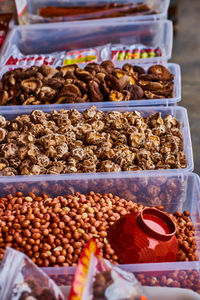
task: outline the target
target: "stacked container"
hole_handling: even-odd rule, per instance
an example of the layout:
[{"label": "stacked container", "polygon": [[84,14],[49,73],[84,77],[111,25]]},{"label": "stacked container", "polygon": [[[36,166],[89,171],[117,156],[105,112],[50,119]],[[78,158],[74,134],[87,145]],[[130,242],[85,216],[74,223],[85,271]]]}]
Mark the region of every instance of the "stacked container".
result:
[{"label": "stacked container", "polygon": [[[170,114],[179,120],[183,137],[183,145],[186,158],[186,167],[181,169],[166,170],[150,170],[114,173],[61,174],[57,175],[9,176],[0,176],[0,196],[4,197],[9,191],[14,194],[19,190],[25,194],[37,190],[38,194],[44,193],[54,197],[54,185],[64,195],[71,191],[85,193],[92,191],[99,193],[112,193],[126,199],[128,189],[129,200],[136,200],[139,204],[155,206],[163,205],[168,213],[176,211],[189,211],[196,230],[197,249],[200,256],[199,232],[200,210],[200,186],[199,177],[193,173],[193,160],[192,147],[187,112],[184,108],[176,105],[181,99],[181,77],[179,65],[167,62],[171,58],[172,44],[172,23],[166,19],[169,0],[154,0],[154,8],[159,13],[151,15],[122,17],[102,20],[87,20],[72,22],[50,22],[37,16],[38,8],[49,5],[63,6],[63,1],[34,1],[28,0],[28,13],[23,18],[25,25],[15,26],[10,32],[2,49],[0,59],[0,77],[10,70],[20,67],[25,67],[29,65],[22,62],[15,65],[10,64],[10,59],[14,54],[45,56],[51,56],[51,52],[65,51],[103,46],[107,44],[141,44],[154,48],[159,46],[162,50],[162,55],[157,57],[114,62],[116,67],[120,67],[126,63],[141,65],[146,70],[154,64],[162,64],[167,67],[174,76],[174,86],[173,97],[169,98],[157,99],[134,100],[114,102],[110,101],[104,102],[41,105],[15,106],[0,106],[0,114],[11,120],[17,116],[29,113],[34,109],[49,112],[55,110],[76,108],[80,113],[89,108],[92,104],[106,112],[113,110],[122,112],[127,111],[131,112],[137,110],[145,117],[150,114],[160,112],[162,117]],[[194,262],[158,263],[135,265],[124,265],[120,267],[135,273],[145,286],[154,281],[155,285],[165,285],[161,279],[161,273],[166,275],[168,282],[174,281],[174,274],[178,275],[180,271],[184,271],[185,276],[195,275],[195,279],[200,284],[199,261]],[[179,184],[181,191],[177,197],[173,195],[170,201],[160,199],[158,194],[156,201],[148,190],[153,181],[158,186],[161,179],[172,184]],[[45,272],[49,275],[59,284],[71,285],[74,272],[74,268],[54,268],[44,268]],[[180,287],[193,289],[200,292],[194,285],[181,281]],[[132,189],[134,184],[139,185],[140,189],[136,194]],[[162,185],[160,193],[166,193],[167,185]],[[87,2],[79,0],[79,5],[87,6]],[[61,59],[54,66],[60,65]],[[70,4],[67,1],[67,5],[76,5],[76,3]],[[48,24],[41,23],[42,21],[49,22]],[[140,196],[146,194],[145,199]],[[146,4],[152,1],[145,0]],[[116,1],[122,3],[129,1]],[[120,187],[124,185],[125,189]]]}]

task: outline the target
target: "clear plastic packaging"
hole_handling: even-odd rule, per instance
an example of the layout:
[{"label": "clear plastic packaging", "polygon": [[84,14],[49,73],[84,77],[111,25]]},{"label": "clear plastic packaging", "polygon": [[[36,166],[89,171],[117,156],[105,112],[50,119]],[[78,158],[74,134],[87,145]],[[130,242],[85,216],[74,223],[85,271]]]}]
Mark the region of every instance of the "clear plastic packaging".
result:
[{"label": "clear plastic packaging", "polygon": [[[53,6],[58,7],[76,7],[74,6],[86,7],[92,4],[93,4],[93,0],[92,2],[85,1],[85,0],[69,2],[65,0],[58,0],[60,1],[50,0],[40,1],[28,0],[28,11],[29,15],[24,17],[23,20],[25,24],[32,23],[49,22],[50,20],[48,19],[42,18],[37,15],[38,11],[41,7]],[[167,18],[167,12],[169,5],[169,0],[153,0],[155,1],[146,0],[140,1],[142,0],[134,0],[135,4],[143,2],[143,3],[148,4],[153,11],[154,9],[156,13],[150,14],[140,15],[142,14],[135,14],[137,15],[123,17],[113,18],[107,19],[111,21],[114,20],[120,21],[118,22],[133,20],[139,20],[143,21],[152,20],[158,20]],[[121,4],[130,3],[130,1],[128,0],[107,1],[103,0],[94,1],[94,5],[99,5],[113,3]]]},{"label": "clear plastic packaging", "polygon": [[[112,101],[104,102],[93,102],[92,104],[96,106],[97,107],[102,107],[106,108],[108,107],[113,108],[122,107],[120,106],[126,107],[135,106],[155,106],[159,105],[164,106],[169,106],[177,104],[181,99],[181,77],[180,66],[177,64],[171,63],[167,63],[162,65],[166,66],[169,70],[174,76],[174,89],[173,94],[174,94],[173,98],[155,99],[134,100],[124,101],[110,102]],[[87,108],[91,106],[91,103],[77,103],[75,104],[62,104],[62,108],[69,109],[74,107],[78,109],[84,107],[82,108]],[[15,66],[10,65],[12,66],[5,66],[0,69],[0,80],[5,72],[20,67],[17,65],[13,65]],[[121,67],[127,62],[133,65],[136,65],[135,60],[130,60],[128,61],[120,61],[115,63],[116,68],[117,67]],[[143,64],[145,65],[139,65],[142,67],[146,70],[152,65]],[[41,109],[46,107],[46,105],[39,105],[41,106],[36,106],[38,107]],[[6,106],[2,106],[0,107],[2,110],[6,109]],[[52,110],[56,104],[51,104]],[[34,106],[32,106],[32,109],[38,109]],[[59,106],[60,105],[56,105],[57,110]],[[10,107],[10,109],[14,108],[14,106]],[[56,68],[56,65],[51,66]],[[15,108],[17,109],[16,105]],[[83,65],[80,66],[83,67]],[[25,106],[28,107],[30,106]]]},{"label": "clear plastic packaging", "polygon": [[112,264],[107,260],[100,255],[99,256],[97,245],[95,240],[90,240],[83,250],[80,257],[74,278],[74,280],[70,291],[69,300],[102,300],[100,299],[119,300],[125,298],[125,299],[138,300],[147,300],[150,298],[145,298],[146,294],[135,277],[131,272],[127,272],[122,270],[118,267]]},{"label": "clear plastic packaging", "polygon": [[62,294],[60,290],[52,280],[40,269],[33,263],[31,259],[24,254],[11,248],[7,247],[0,269],[0,300],[9,300],[30,299],[45,299],[60,300],[64,300],[64,296]]},{"label": "clear plastic packaging", "polygon": [[0,60],[0,65],[4,65],[12,54],[12,46],[15,45],[23,55],[38,54],[44,54],[61,51],[67,51],[98,47],[109,43],[114,44],[124,44],[126,45],[141,44],[147,47],[155,48],[159,47],[162,52],[162,56],[139,59],[134,60],[135,63],[157,63],[166,62],[171,57],[172,45],[172,22],[167,20],[161,21],[135,22],[109,22],[105,20],[103,23],[98,20],[91,21],[63,23],[41,24],[22,26],[15,26],[8,35],[2,48]]},{"label": "clear plastic packaging", "polygon": [[[94,179],[83,178],[74,182],[71,186],[75,192],[78,186],[82,193],[86,193],[92,189],[94,192],[105,193],[114,193],[126,199],[125,188],[129,193],[129,199],[135,199],[136,196],[141,204],[156,205],[163,205],[166,211],[170,213],[174,212],[175,210],[184,211],[189,211],[191,216],[192,221],[195,227],[195,236],[197,243],[198,254],[200,254],[200,225],[200,181],[199,176],[193,173],[181,174],[175,174],[169,174],[140,176],[140,174],[130,174],[125,177],[109,175],[107,176],[99,176]],[[144,285],[161,286],[171,286],[192,289],[200,293],[200,261],[189,261],[187,262],[165,263],[135,264],[133,265],[121,265],[120,267],[127,271],[133,272],[138,280]],[[64,268],[42,268],[58,285],[72,285],[73,277],[75,271],[75,267]],[[166,197],[161,201],[158,196],[153,203],[153,197],[146,192],[152,184],[161,187],[161,193],[166,193],[169,189],[168,183],[165,188],[161,182],[167,182],[174,186],[180,184],[181,193],[173,196],[170,203],[168,201]],[[65,186],[65,193],[69,186],[69,181],[63,178],[63,186]],[[181,280],[181,276],[188,277],[192,275],[193,273],[193,280],[191,276],[190,283],[186,280]],[[43,191],[38,181],[35,181],[35,187],[38,187],[40,191]],[[17,186],[17,182],[13,182],[13,187]],[[50,192],[50,185],[46,190],[46,192]],[[146,195],[146,199],[142,199],[142,195]],[[138,191],[135,190],[137,184]],[[44,180],[43,185],[46,183]]]}]

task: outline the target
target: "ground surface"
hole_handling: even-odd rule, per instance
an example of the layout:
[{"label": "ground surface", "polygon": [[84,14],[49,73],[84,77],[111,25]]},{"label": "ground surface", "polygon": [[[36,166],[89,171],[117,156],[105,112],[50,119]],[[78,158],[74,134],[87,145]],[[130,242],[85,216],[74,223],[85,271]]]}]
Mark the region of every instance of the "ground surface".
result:
[{"label": "ground surface", "polygon": [[171,61],[177,63],[181,65],[182,81],[182,100],[180,103],[180,105],[185,107],[188,111],[193,146],[194,162],[195,167],[194,171],[200,175],[200,106],[200,0],[194,0],[190,1],[186,0],[181,0],[180,3],[179,18],[178,31],[174,39],[173,53]]}]

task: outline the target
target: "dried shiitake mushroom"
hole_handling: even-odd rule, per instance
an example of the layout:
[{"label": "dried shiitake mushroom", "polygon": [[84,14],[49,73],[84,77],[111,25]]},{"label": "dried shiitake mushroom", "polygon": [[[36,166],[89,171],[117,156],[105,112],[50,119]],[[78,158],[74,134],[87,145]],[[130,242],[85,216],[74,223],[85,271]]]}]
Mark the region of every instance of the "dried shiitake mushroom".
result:
[{"label": "dried shiitake mushroom", "polygon": [[101,102],[105,99],[104,98],[103,94],[102,94],[100,89],[98,83],[93,80],[91,80],[88,85],[89,88],[90,98],[92,102]]},{"label": "dried shiitake mushroom", "polygon": [[30,93],[35,93],[39,92],[41,87],[42,87],[42,82],[40,80],[33,78],[29,78],[31,79],[26,79],[20,82],[22,83],[20,85],[22,89],[23,90],[27,93],[29,94]]},{"label": "dried shiitake mushroom", "polygon": [[63,67],[58,67],[57,69],[62,72],[63,76],[65,76],[67,72],[74,72],[75,69],[78,68],[78,65],[74,64],[70,64],[72,65],[61,66]]},{"label": "dried shiitake mushroom", "polygon": [[150,67],[147,72],[148,74],[152,74],[159,75],[161,76],[163,80],[168,80],[168,79],[170,76],[170,72],[167,68],[162,65],[154,65]]},{"label": "dried shiitake mushroom", "polygon": [[110,74],[105,76],[105,81],[109,89],[110,88],[111,90],[115,90],[120,91],[121,89],[121,87],[118,79],[113,75]]},{"label": "dried shiitake mushroom", "polygon": [[107,73],[112,73],[114,69],[114,65],[112,61],[108,60],[104,61],[101,63],[101,66],[105,69]]},{"label": "dried shiitake mushroom", "polygon": [[162,96],[161,96],[149,91],[144,91],[144,94],[147,99],[161,99],[164,97]]},{"label": "dried shiitake mushroom", "polygon": [[3,90],[1,91],[0,92],[0,105],[5,105],[7,103],[9,96],[8,97],[8,92],[4,90]]},{"label": "dried shiitake mushroom", "polygon": [[131,95],[129,91],[124,90],[121,92],[114,90],[113,89],[110,93],[109,98],[110,101],[126,101],[131,99]]},{"label": "dried shiitake mushroom", "polygon": [[124,64],[122,68],[115,67],[112,61],[107,60],[100,64],[96,63],[89,63],[83,68],[75,64],[54,68],[47,65],[39,66],[33,66],[26,69],[18,68],[7,72],[2,76],[2,80],[0,84],[0,105],[35,105],[40,104],[63,103],[95,102],[112,101],[121,101],[142,99],[167,98],[173,97],[174,84],[173,83],[174,75],[165,67],[161,65],[154,65],[150,67],[146,73],[142,67],[129,64]]},{"label": "dried shiitake mushroom", "polygon": [[128,88],[129,93],[130,91],[130,98],[133,100],[142,99],[144,96],[144,92],[142,88],[138,85],[130,85]]},{"label": "dried shiitake mushroom", "polygon": [[65,84],[61,90],[61,93],[66,95],[70,93],[72,93],[78,96],[79,97],[83,96],[82,95],[82,94],[80,90],[76,85],[72,84]]}]

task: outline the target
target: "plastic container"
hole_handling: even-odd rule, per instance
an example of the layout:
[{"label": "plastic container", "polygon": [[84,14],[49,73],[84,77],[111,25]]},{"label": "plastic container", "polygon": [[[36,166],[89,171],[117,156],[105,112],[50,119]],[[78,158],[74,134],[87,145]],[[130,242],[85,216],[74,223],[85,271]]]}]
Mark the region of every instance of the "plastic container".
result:
[{"label": "plastic container", "polygon": [[[127,265],[121,265],[120,267],[125,270],[131,272],[135,275],[142,285],[147,286],[156,287],[157,291],[152,294],[158,294],[161,290],[159,292],[158,286],[167,287],[171,287],[174,289],[171,292],[174,290],[175,294],[173,299],[178,299],[182,300],[195,299],[195,300],[200,299],[200,295],[199,298],[178,298],[177,291],[173,288],[177,287],[177,282],[179,283],[178,287],[182,289],[190,289],[196,292],[196,293],[200,293],[200,291],[197,286],[200,284],[200,262],[181,262],[177,263],[161,263],[153,264]],[[57,285],[62,286],[67,286],[70,288],[73,281],[74,273],[76,268],[68,268],[60,267],[58,268],[43,268],[43,270],[51,279],[55,281]],[[187,278],[192,275],[196,283],[192,282],[192,280],[187,281]],[[148,282],[143,284],[143,280],[144,279],[140,280],[141,276]],[[186,277],[185,282],[179,278],[183,276]],[[163,276],[165,276],[167,280],[166,282],[162,281]],[[146,286],[146,292],[150,292],[152,288],[149,290]],[[173,281],[177,281],[176,282],[173,287]],[[165,296],[164,299],[170,299]],[[165,294],[159,294],[163,296],[167,294]],[[155,297],[159,300],[160,298]],[[151,298],[152,300],[155,298]],[[167,290],[164,291],[167,292]],[[184,291],[181,292],[184,293]]]},{"label": "plastic container", "polygon": [[[159,105],[164,106],[168,106],[177,104],[181,99],[181,74],[180,67],[178,64],[170,63],[166,63],[168,64],[164,64],[170,71],[174,76],[174,96],[173,98],[153,99],[135,100],[125,101],[113,102],[111,101],[86,103],[80,104],[81,103],[67,104],[62,104],[66,109],[70,109],[70,108],[74,107],[78,108],[84,106],[85,108],[94,105],[97,107],[110,107],[115,108],[123,106],[123,107],[138,106],[154,106]],[[3,74],[10,70],[20,67],[17,65],[13,65],[15,66],[10,65],[12,66],[5,66],[0,69],[0,81],[3,75]],[[117,67],[122,67],[125,62],[116,62],[115,65]],[[146,70],[152,65],[143,64],[145,65],[139,65],[141,66]],[[135,60],[129,60],[131,61],[127,61],[127,62],[133,64],[131,65],[135,65]],[[40,105],[40,108],[45,108],[45,103],[44,105]],[[5,106],[1,106],[0,109],[3,109],[2,110],[7,107]],[[52,109],[53,108],[55,104],[51,104]],[[34,110],[34,106],[25,106],[28,107],[32,107]],[[16,108],[17,110],[17,106],[15,106]],[[55,67],[57,66],[52,66]]]},{"label": "plastic container", "polygon": [[172,22],[167,20],[161,21],[135,22],[106,22],[108,21],[101,22],[96,20],[94,21],[42,24],[22,26],[15,26],[8,35],[2,48],[0,60],[0,65],[4,66],[9,57],[14,54],[12,46],[15,45],[23,55],[36,54],[42,54],[51,53],[57,51],[64,51],[79,49],[90,48],[104,45],[109,43],[116,44],[124,44],[128,45],[139,44],[154,48],[160,47],[162,51],[162,56],[158,57],[143,59],[134,59],[135,63],[156,63],[165,62],[171,57],[172,45]]},{"label": "plastic container", "polygon": [[[139,203],[150,206],[162,205],[165,207],[165,211],[172,213],[176,211],[182,211],[186,210],[190,212],[192,221],[195,227],[198,253],[200,254],[200,204],[200,181],[199,176],[193,173],[187,173],[184,175],[175,175],[171,172],[170,174],[148,176],[141,176],[138,174],[129,174],[125,177],[115,176],[109,174],[105,181],[101,176],[94,179],[74,181],[73,190],[75,193],[77,185],[81,193],[86,193],[92,189],[94,192],[105,193],[113,192],[121,197],[134,200],[143,198],[141,196],[145,194],[146,200],[140,200]],[[159,263],[121,265],[122,268],[128,271],[134,272],[135,274],[144,272],[145,276],[160,277],[162,275],[169,275],[171,272],[185,270],[189,275],[193,269],[196,270],[199,276],[199,285],[200,283],[200,261],[194,262]],[[42,268],[46,273],[60,285],[70,285],[72,281],[75,268],[71,267],[66,268],[62,267],[58,268],[52,268]],[[174,186],[175,183],[178,188],[179,186],[180,193],[171,193],[172,197],[170,204],[167,200],[159,201],[159,197],[153,200],[153,197],[147,192],[151,184],[159,186],[162,190],[159,192],[165,193],[170,191],[169,185]],[[65,188],[68,189],[68,181],[63,180],[63,187],[65,183]],[[130,195],[125,197],[125,189],[128,189]],[[187,282],[182,282],[181,287],[186,287]],[[35,187],[39,186],[39,183],[35,181]],[[96,183],[96,187],[94,190],[94,180]],[[137,184],[138,188],[138,191],[135,190]],[[124,190],[120,187],[124,186]],[[49,192],[48,187],[46,192]]]},{"label": "plastic container", "polygon": [[[89,1],[82,0],[70,2],[66,0],[58,0],[60,1],[53,0],[37,1],[33,0],[29,0],[27,1],[28,5],[28,13],[32,14],[37,15],[38,9],[42,7],[51,6],[61,7],[65,6],[69,7],[82,6],[86,6],[90,5],[91,6],[94,2],[94,5],[102,4],[117,3],[122,4],[127,3],[131,3],[131,1],[129,0],[116,0],[118,1],[105,0]],[[166,19],[167,17],[167,13],[169,5],[169,0],[153,0],[155,1],[147,0],[134,0],[133,3],[140,3],[142,2],[147,4],[153,9],[157,11],[157,14],[147,15],[128,16],[124,17],[112,18],[106,19],[110,21],[117,20],[118,22],[125,21],[134,20],[136,21],[141,20],[141,21]],[[32,20],[28,19],[26,16],[23,18],[23,22],[27,23],[27,24]],[[42,18],[34,18],[35,22],[42,22]],[[104,22],[104,20],[101,21]]]},{"label": "plastic container", "polygon": [[[178,119],[180,123],[180,129],[182,133],[183,143],[183,150],[185,154],[186,160],[186,168],[176,169],[166,169],[152,170],[132,171],[128,172],[124,171],[117,173],[104,173],[100,172],[96,173],[79,173],[72,174],[54,175],[36,175],[26,176],[18,175],[13,177],[7,176],[0,177],[0,179],[3,178],[3,181],[7,181],[11,182],[16,180],[20,183],[25,177],[25,180],[31,181],[31,178],[37,178],[42,181],[50,179],[59,180],[63,177],[70,180],[75,179],[83,179],[90,179],[99,178],[100,175],[105,176],[109,178],[110,174],[117,174],[117,176],[125,176],[128,174],[141,174],[142,176],[158,174],[167,174],[171,172],[175,174],[182,174],[189,171],[193,171],[194,166],[193,159],[192,145],[191,140],[189,124],[187,112],[185,108],[177,106],[171,106],[169,107],[146,107],[116,108],[115,111],[125,112],[126,111],[132,111],[136,110],[140,112],[143,117],[160,112],[163,117],[170,114]],[[17,107],[5,107],[5,109],[0,111],[0,115],[2,115],[9,120],[13,120],[16,116],[24,114],[30,114],[34,107],[19,106]],[[42,110],[45,112],[50,112],[55,109],[59,110],[63,108],[66,109],[61,105],[53,106],[53,110],[51,106],[47,106]],[[112,111],[114,108],[101,108],[101,110],[105,112]],[[34,108],[35,110],[40,109],[40,107],[35,105]],[[84,107],[78,110],[81,112],[84,111]]]}]

